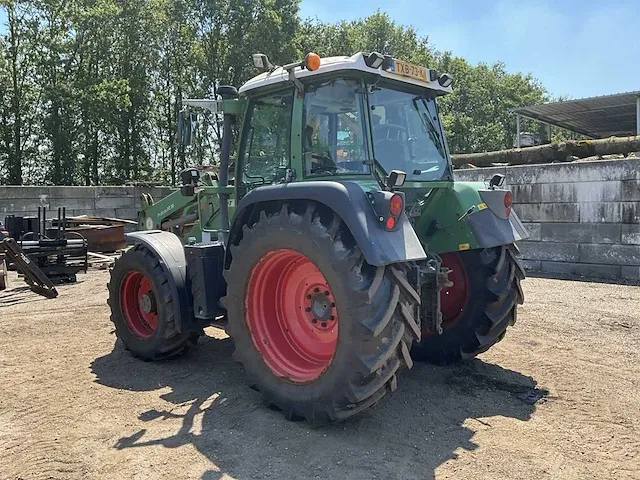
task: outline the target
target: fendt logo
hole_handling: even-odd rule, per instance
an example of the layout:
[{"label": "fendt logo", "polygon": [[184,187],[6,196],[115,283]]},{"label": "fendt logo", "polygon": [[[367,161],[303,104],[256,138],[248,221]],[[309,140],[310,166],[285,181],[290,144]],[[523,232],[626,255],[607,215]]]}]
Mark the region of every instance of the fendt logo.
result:
[{"label": "fendt logo", "polygon": [[161,218],[166,214],[175,208],[175,206],[176,205],[172,204],[157,214],[157,218]]}]

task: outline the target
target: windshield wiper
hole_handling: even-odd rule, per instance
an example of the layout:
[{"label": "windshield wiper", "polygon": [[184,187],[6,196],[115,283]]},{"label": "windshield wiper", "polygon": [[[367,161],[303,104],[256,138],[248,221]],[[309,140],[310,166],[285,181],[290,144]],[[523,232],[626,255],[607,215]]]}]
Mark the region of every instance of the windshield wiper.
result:
[{"label": "windshield wiper", "polygon": [[442,140],[439,132],[428,114],[420,111],[417,101],[420,100],[424,107],[427,112],[429,111],[424,98],[420,97],[416,97],[412,100],[415,108],[423,119],[423,122],[427,128],[430,138],[436,147],[436,148],[442,157],[445,158],[446,156],[442,143]]},{"label": "windshield wiper", "polygon": [[430,168],[425,170],[423,170],[417,169],[413,171],[413,175],[420,175],[426,173],[431,173],[438,170],[441,167],[438,165],[436,165]]}]

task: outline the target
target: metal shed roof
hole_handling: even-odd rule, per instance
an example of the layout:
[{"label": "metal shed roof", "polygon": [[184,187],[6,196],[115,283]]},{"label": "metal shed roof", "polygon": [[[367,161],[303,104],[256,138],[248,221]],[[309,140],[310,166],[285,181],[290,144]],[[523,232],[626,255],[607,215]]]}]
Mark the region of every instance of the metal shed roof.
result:
[{"label": "metal shed roof", "polygon": [[640,91],[631,92],[544,104],[514,109],[515,113],[525,117],[531,118],[579,133],[594,138],[604,138],[612,136],[623,136],[640,134]]}]

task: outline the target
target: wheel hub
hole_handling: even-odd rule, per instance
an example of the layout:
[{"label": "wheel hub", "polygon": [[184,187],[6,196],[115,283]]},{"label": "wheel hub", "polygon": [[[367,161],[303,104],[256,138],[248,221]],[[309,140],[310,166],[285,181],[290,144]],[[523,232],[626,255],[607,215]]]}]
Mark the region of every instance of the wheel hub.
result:
[{"label": "wheel hub", "polygon": [[140,308],[143,312],[148,314],[156,311],[155,304],[155,300],[153,296],[152,292],[148,292],[141,295],[139,302]]},{"label": "wheel hub", "polygon": [[331,292],[324,287],[320,286],[316,286],[308,290],[306,297],[306,305],[305,310],[307,315],[314,327],[322,330],[331,329],[335,326],[336,314],[336,305]]},{"label": "wheel hub", "polygon": [[142,273],[131,269],[123,278],[120,288],[120,292],[121,310],[126,324],[130,332],[140,339],[145,340],[153,336],[158,324],[158,320],[157,305],[149,279]]}]

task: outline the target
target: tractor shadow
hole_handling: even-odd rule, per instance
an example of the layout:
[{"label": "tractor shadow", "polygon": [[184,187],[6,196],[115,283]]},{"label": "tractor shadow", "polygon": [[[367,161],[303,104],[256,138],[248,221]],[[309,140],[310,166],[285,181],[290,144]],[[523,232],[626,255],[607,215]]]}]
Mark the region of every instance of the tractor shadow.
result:
[{"label": "tractor shadow", "polygon": [[[478,359],[457,366],[441,367],[416,364],[412,370],[401,375],[398,390],[385,398],[374,408],[357,418],[341,424],[315,429],[302,422],[287,422],[281,414],[263,406],[260,394],[246,387],[243,369],[230,359],[233,349],[232,340],[206,337],[200,340],[199,348],[182,358],[170,362],[146,363],[134,359],[117,343],[112,352],[95,360],[91,365],[97,383],[113,388],[134,391],[149,391],[170,387],[171,391],[159,396],[169,404],[163,412],[153,409],[139,413],[138,419],[152,430],[163,420],[180,418],[181,426],[171,437],[159,438],[145,428],[138,428],[119,439],[113,448],[119,449],[140,448],[161,445],[169,449],[191,444],[221,470],[207,470],[200,478],[220,480],[226,474],[236,479],[316,478],[369,479],[373,478],[432,479],[436,468],[456,455],[457,449],[474,450],[480,446],[473,441],[474,430],[491,428],[492,417],[499,416],[527,421],[548,392],[538,388],[532,378]],[[194,429],[197,419],[202,421],[201,429]]]}]

